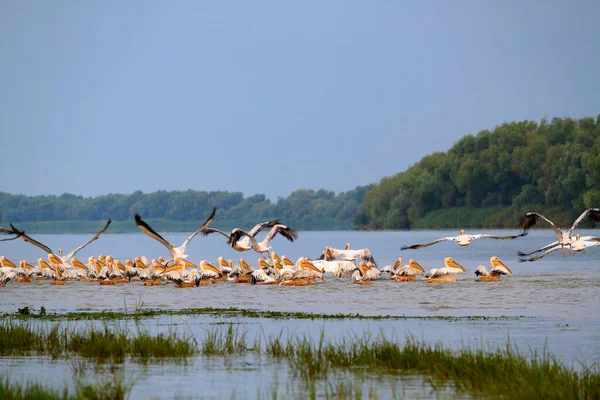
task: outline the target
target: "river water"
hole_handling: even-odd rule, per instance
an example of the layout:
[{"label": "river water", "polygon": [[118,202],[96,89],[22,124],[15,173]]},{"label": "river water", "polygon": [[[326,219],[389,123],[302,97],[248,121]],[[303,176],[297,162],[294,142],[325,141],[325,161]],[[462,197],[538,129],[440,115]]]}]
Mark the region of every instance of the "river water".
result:
[{"label": "river water", "polygon": [[[556,239],[553,230],[532,230],[528,236],[512,240],[479,239],[463,249],[453,242],[443,242],[423,249],[399,251],[401,246],[428,242],[441,237],[458,235],[453,231],[384,232],[300,232],[296,242],[290,243],[279,236],[271,243],[273,250],[294,260],[302,256],[318,257],[326,245],[342,249],[347,241],[355,248],[369,248],[380,266],[393,263],[396,257],[413,258],[427,270],[443,266],[443,258],[451,256],[469,271],[457,276],[457,283],[427,284],[421,279],[403,284],[383,279],[367,286],[352,284],[351,280],[326,277],[324,281],[309,287],[291,287],[228,284],[182,289],[169,285],[145,287],[138,282],[112,286],[102,286],[87,282],[69,282],[64,286],[53,286],[44,281],[27,284],[10,283],[0,290],[0,311],[4,313],[26,306],[36,309],[43,305],[49,312],[135,308],[140,306],[152,308],[235,307],[263,310],[326,313],[357,313],[365,315],[426,316],[488,316],[489,320],[433,320],[413,319],[391,320],[276,320],[243,318],[235,319],[206,316],[157,318],[144,322],[158,330],[178,326],[201,340],[207,329],[216,323],[231,322],[242,324],[250,337],[279,333],[317,336],[323,332],[330,338],[382,332],[401,339],[410,334],[428,342],[441,342],[449,347],[476,346],[503,346],[508,340],[522,351],[548,351],[564,362],[577,368],[600,362],[600,265],[600,248],[591,248],[586,255],[562,256],[559,251],[533,263],[518,263],[517,250],[530,252]],[[197,359],[188,367],[154,365],[143,367],[127,364],[126,371],[138,379],[132,398],[173,397],[172,387],[151,383],[177,379],[181,396],[224,397],[271,397],[261,385],[279,375],[280,393],[286,393],[287,367],[251,357],[243,357],[235,361]],[[121,260],[141,255],[153,258],[169,255],[161,245],[143,234],[106,234],[76,255],[84,261],[90,255],[109,254]],[[42,358],[5,358],[0,358],[0,371],[11,376],[33,376],[49,379],[59,387],[62,381],[52,374],[53,369],[70,370],[67,362],[46,360]],[[257,253],[238,253],[229,248],[221,236],[195,237],[188,247],[189,258],[193,263],[203,259],[214,261],[220,256],[237,260],[242,255],[252,264],[256,264]],[[496,255],[512,269],[513,275],[492,283],[475,282],[474,270],[481,264],[489,268],[489,257]],[[22,240],[0,243],[0,253],[13,261],[24,259],[33,262],[46,254]],[[89,235],[36,235],[36,239],[56,250],[61,247],[67,252],[88,239]],[[201,396],[190,382],[198,374],[209,379],[211,390]],[[162,235],[168,240],[179,245],[188,235],[174,233]],[[484,230],[466,233],[516,234],[514,231]],[[582,235],[600,236],[600,230],[579,230]],[[428,397],[421,384],[417,384],[418,391],[420,397]],[[245,383],[241,386],[230,384],[232,379]],[[260,386],[256,376],[267,377]]]}]

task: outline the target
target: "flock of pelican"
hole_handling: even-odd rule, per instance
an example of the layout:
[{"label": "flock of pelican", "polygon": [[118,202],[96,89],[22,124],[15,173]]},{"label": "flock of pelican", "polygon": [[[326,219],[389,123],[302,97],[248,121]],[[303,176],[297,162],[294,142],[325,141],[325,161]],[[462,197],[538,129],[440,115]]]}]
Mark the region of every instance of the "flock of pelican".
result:
[{"label": "flock of pelican", "polygon": [[[93,237],[64,256],[61,248],[56,253],[47,246],[31,237],[11,223],[9,229],[0,227],[0,233],[11,236],[0,239],[6,241],[21,239],[41,249],[47,255],[47,261],[40,257],[35,266],[22,259],[18,266],[4,256],[0,256],[0,287],[11,281],[28,282],[34,280],[49,279],[55,285],[64,285],[67,280],[85,280],[107,285],[136,281],[141,281],[148,286],[173,283],[179,287],[192,287],[222,282],[277,284],[284,286],[304,286],[314,284],[324,279],[324,274],[329,273],[339,278],[350,277],[355,284],[368,284],[389,274],[390,279],[399,282],[415,281],[418,276],[423,276],[427,283],[456,281],[456,274],[468,271],[451,257],[446,257],[442,268],[432,269],[426,273],[422,266],[412,258],[404,265],[401,257],[393,264],[379,268],[369,249],[351,249],[348,242],[344,250],[326,246],[318,260],[303,256],[294,262],[271,251],[270,243],[278,234],[292,242],[298,237],[296,231],[277,220],[258,223],[248,232],[236,227],[229,233],[209,227],[216,215],[215,208],[208,219],[179,246],[171,244],[147,224],[139,215],[135,216],[136,225],[145,234],[165,246],[171,256],[166,261],[162,256],[149,261],[144,255],[122,261],[108,255],[90,256],[85,264],[74,257],[78,252],[104,234],[111,224],[111,220]],[[458,236],[441,238],[429,243],[404,246],[400,250],[424,248],[444,241],[453,241],[462,247],[469,246],[472,240],[485,239],[511,240],[527,235],[528,231],[539,220],[549,223],[557,235],[558,240],[529,253],[518,252],[521,261],[536,261],[555,251],[562,250],[564,256],[566,247],[571,255],[594,246],[600,246],[600,238],[576,235],[573,239],[573,231],[586,217],[600,222],[600,208],[590,208],[585,210],[568,231],[562,231],[550,220],[538,213],[530,212],[521,217],[520,224],[522,231],[516,236],[498,236],[482,234],[468,236],[462,229]],[[195,236],[199,234],[206,235],[217,233],[226,237],[226,244],[237,251],[243,252],[253,250],[258,254],[257,266],[253,267],[242,257],[236,265],[220,256],[215,264],[205,259],[196,265],[187,259],[186,248]],[[490,261],[491,271],[481,264],[475,271],[478,280],[484,282],[499,281],[502,275],[510,275],[513,271],[496,256],[491,256]],[[257,235],[268,228],[266,236],[259,243]],[[530,259],[524,257],[539,253]]]}]

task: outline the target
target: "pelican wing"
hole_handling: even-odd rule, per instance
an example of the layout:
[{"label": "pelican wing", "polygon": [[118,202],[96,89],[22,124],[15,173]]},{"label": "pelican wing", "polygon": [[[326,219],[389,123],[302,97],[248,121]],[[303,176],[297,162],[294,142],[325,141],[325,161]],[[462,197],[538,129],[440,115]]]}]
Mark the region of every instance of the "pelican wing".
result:
[{"label": "pelican wing", "polygon": [[596,222],[600,222],[600,208],[588,208],[576,219],[569,231],[569,234],[572,234],[572,231],[587,217]]},{"label": "pelican wing", "polygon": [[255,225],[248,233],[251,236],[256,237],[257,234],[261,232],[264,228],[271,228],[276,225],[280,224],[280,222],[277,218],[277,220],[263,222]]},{"label": "pelican wing", "polygon": [[213,210],[211,214],[201,227],[196,231],[192,234],[183,242],[182,247],[185,248],[194,237],[199,233],[205,230],[212,221],[214,220],[216,212],[216,208],[213,208]]},{"label": "pelican wing", "polygon": [[538,219],[541,219],[548,223],[555,232],[560,236],[562,232],[554,223],[542,215],[538,213],[534,212],[528,212],[520,218],[519,225],[523,232],[527,232],[529,229],[535,225]]},{"label": "pelican wing", "polygon": [[226,237],[228,240],[229,242],[230,236],[231,235],[227,234],[227,233],[215,228],[207,228],[201,231],[202,235],[206,236],[213,233],[218,233]]},{"label": "pelican wing", "polygon": [[169,251],[172,257],[175,258],[177,255],[171,245],[160,235],[156,232],[145,222],[141,218],[138,214],[135,214],[135,220],[136,224],[141,231],[150,237],[158,241],[166,247]]},{"label": "pelican wing", "polygon": [[47,246],[33,239],[27,235],[26,235],[24,231],[22,231],[18,230],[12,223],[10,225],[14,233],[27,242],[33,244],[33,245],[38,247],[44,251],[46,253],[50,253],[54,254],[54,252]]},{"label": "pelican wing", "polygon": [[488,276],[488,272],[486,267],[482,265],[481,265],[476,269],[475,274],[477,276]]},{"label": "pelican wing", "polygon": [[268,242],[272,240],[276,235],[278,233],[283,236],[291,242],[293,242],[298,237],[297,232],[293,229],[281,224],[277,224],[272,227],[270,231],[267,235],[265,239]]},{"label": "pelican wing", "polygon": [[423,271],[422,271],[417,268],[412,268],[414,267],[406,266],[408,267],[404,267],[396,274],[399,276],[407,276],[424,275]]},{"label": "pelican wing", "polygon": [[227,243],[231,245],[232,249],[237,243],[237,242],[241,240],[243,236],[249,237],[253,244],[253,245],[257,245],[258,243],[255,238],[248,233],[239,228],[235,228],[232,232],[230,236],[229,240]]},{"label": "pelican wing", "polygon": [[557,241],[555,241],[551,243],[542,247],[542,248],[536,250],[529,253],[524,253],[519,250],[518,249],[517,254],[521,257],[523,257],[531,255],[542,251],[547,250],[559,244],[559,242]]},{"label": "pelican wing", "polygon": [[517,235],[507,236],[500,236],[485,234],[472,235],[470,236],[470,240],[484,239],[485,238],[503,240],[511,240],[515,239],[519,237],[525,236],[529,233],[527,231],[523,231]]},{"label": "pelican wing", "polygon": [[539,255],[528,259],[521,257],[519,259],[520,262],[533,262],[538,260],[544,257],[552,252],[559,250],[561,250],[562,246],[560,245],[556,245],[545,251]]},{"label": "pelican wing", "polygon": [[67,255],[65,260],[67,261],[73,257],[74,257],[76,253],[92,242],[98,239],[101,235],[105,233],[112,221],[109,219],[103,229],[99,232],[91,239],[78,247],[71,252]]},{"label": "pelican wing", "polygon": [[413,249],[418,249],[430,246],[440,242],[449,241],[457,241],[459,237],[444,237],[428,243],[422,244],[418,244],[410,246],[402,246],[400,250]]}]

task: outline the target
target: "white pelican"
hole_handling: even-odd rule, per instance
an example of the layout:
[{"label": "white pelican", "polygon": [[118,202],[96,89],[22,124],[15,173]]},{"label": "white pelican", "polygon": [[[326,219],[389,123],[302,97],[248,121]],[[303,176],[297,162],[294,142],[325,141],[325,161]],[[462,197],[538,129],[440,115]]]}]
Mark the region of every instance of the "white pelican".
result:
[{"label": "white pelican", "polygon": [[476,269],[475,274],[478,277],[478,281],[484,282],[497,281],[501,280],[501,275],[509,275],[513,273],[497,256],[493,256],[490,258],[490,262],[492,269],[488,272],[485,266],[481,265]]},{"label": "white pelican", "polygon": [[445,267],[437,269],[432,269],[424,276],[427,283],[440,282],[456,282],[455,274],[464,272],[468,271],[464,267],[455,261],[450,257],[446,257],[444,260]]},{"label": "white pelican", "polygon": [[371,280],[376,280],[380,279],[381,275],[381,271],[378,270],[374,264],[370,262],[366,263],[362,261],[361,260],[359,268],[362,268],[364,273],[365,278]]},{"label": "white pelican", "polygon": [[235,248],[243,236],[248,237],[251,243],[251,248],[262,256],[266,253],[268,254],[271,248],[269,245],[270,241],[279,233],[291,242],[293,242],[297,238],[297,234],[295,230],[283,224],[275,224],[267,234],[265,238],[260,243],[252,236],[248,233],[238,228],[233,230],[230,239],[232,248]]},{"label": "white pelican", "polygon": [[250,243],[251,237],[255,238],[257,234],[261,232],[265,228],[271,228],[276,225],[279,224],[279,220],[272,221],[268,221],[256,224],[248,233],[248,235],[240,239],[235,242],[233,242],[234,233],[241,228],[234,228],[230,234],[214,228],[207,228],[201,233],[205,236],[214,233],[219,233],[227,238],[227,244],[231,245],[233,249],[241,252],[253,249]]},{"label": "white pelican", "polygon": [[509,236],[500,236],[485,234],[481,234],[471,235],[465,234],[465,230],[460,230],[459,235],[451,237],[444,237],[433,241],[428,243],[412,245],[408,246],[405,245],[400,248],[400,250],[414,249],[414,250],[433,245],[440,242],[449,241],[453,241],[458,243],[458,245],[462,247],[469,246],[473,240],[483,239],[512,240],[517,238],[523,236],[527,235],[527,232],[522,232],[517,235]]},{"label": "white pelican", "polygon": [[345,249],[336,249],[327,245],[319,258],[320,260],[333,261],[339,258],[341,258],[348,261],[352,261],[356,263],[356,259],[360,259],[366,262],[373,262],[376,266],[376,263],[371,253],[367,248],[352,250],[350,249],[350,245],[348,242]]},{"label": "white pelican", "polygon": [[[564,252],[563,244],[562,244],[557,241],[549,244],[540,249],[530,253],[524,253],[518,252],[519,256],[519,261],[524,262],[533,262],[542,258],[555,251],[561,250]],[[586,254],[585,249],[591,247],[600,246],[600,238],[596,238],[592,236],[581,237],[578,233],[575,239],[570,244],[569,254],[573,255],[580,251]],[[542,251],[540,254],[531,258],[526,258],[524,257],[535,253]]]},{"label": "white pelican", "polygon": [[20,282],[31,282],[33,277],[35,276],[35,267],[27,263],[26,260],[21,260],[19,263],[19,267],[15,270],[17,274],[17,281]]},{"label": "white pelican", "polygon": [[[527,233],[529,229],[535,225],[538,219],[540,219],[548,223],[555,232],[557,236],[557,244],[560,245],[563,255],[566,255],[564,249],[565,246],[571,247],[572,237],[573,230],[585,219],[588,218],[597,222],[600,222],[600,208],[588,208],[576,219],[571,227],[568,231],[564,231],[559,228],[551,221],[539,213],[533,212],[528,212],[520,218],[519,224],[523,232]],[[524,255],[528,255],[545,250],[548,248],[543,248]]]},{"label": "white pelican", "polygon": [[300,269],[296,270],[290,276],[287,274],[282,274],[283,281],[279,285],[286,286],[306,286],[310,285],[315,284],[317,279],[323,280],[323,270],[316,267],[309,261],[305,257],[300,263]]},{"label": "white pelican", "polygon": [[[328,261],[324,260],[309,260],[316,268],[322,269],[326,273],[330,273],[336,277],[340,278],[344,278],[351,277],[352,273],[358,269],[355,263],[351,261],[343,260]],[[299,267],[300,261],[303,257],[296,262],[296,267]]]},{"label": "white pelican", "polygon": [[24,231],[20,231],[11,223],[10,225],[15,233],[19,233],[19,237],[28,242],[41,249],[47,253],[49,261],[53,264],[59,265],[59,268],[64,270],[69,268],[70,264],[69,262],[75,255],[78,252],[86,246],[98,239],[101,235],[105,233],[112,221],[109,219],[103,229],[99,232],[91,239],[73,250],[65,256],[62,256],[62,249],[59,249],[59,254],[58,256],[47,246],[37,241],[26,235]]},{"label": "white pelican", "polygon": [[200,273],[196,272],[198,271],[189,272],[186,267],[187,267],[186,263],[180,258],[175,258],[173,265],[163,270],[160,274],[168,280],[173,282],[179,287],[192,287],[197,286],[201,278]]},{"label": "white pelican", "polygon": [[357,268],[359,269],[355,270],[352,276],[353,283],[358,284],[371,284],[371,280],[366,277],[362,268]]},{"label": "white pelican", "polygon": [[390,279],[401,282],[408,281],[415,281],[417,275],[424,275],[425,271],[415,260],[411,258],[408,264],[394,270],[394,274],[390,278]]},{"label": "white pelican", "polygon": [[211,214],[201,227],[193,233],[178,247],[173,244],[169,244],[163,237],[156,232],[145,222],[141,218],[137,213],[135,216],[135,221],[137,226],[144,233],[164,245],[168,250],[172,258],[172,259],[179,258],[185,260],[188,256],[185,252],[188,244],[196,235],[206,229],[213,220],[216,213],[216,208],[214,208]]}]

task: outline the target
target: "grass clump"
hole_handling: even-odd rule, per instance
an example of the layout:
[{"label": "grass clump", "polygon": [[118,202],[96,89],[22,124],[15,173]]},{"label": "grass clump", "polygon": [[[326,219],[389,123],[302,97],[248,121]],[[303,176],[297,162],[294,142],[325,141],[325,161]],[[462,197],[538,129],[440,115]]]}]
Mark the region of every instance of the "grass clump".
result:
[{"label": "grass clump", "polygon": [[232,324],[228,324],[226,331],[221,326],[207,331],[207,335],[202,344],[201,353],[206,356],[213,356],[217,355],[222,356],[242,354],[249,350],[249,348],[246,337],[247,332],[239,329]]}]

